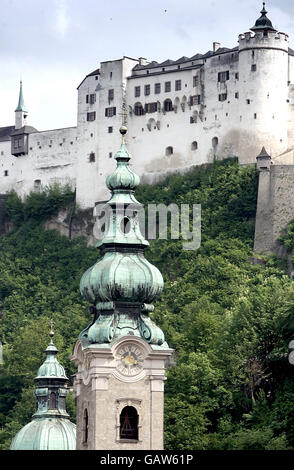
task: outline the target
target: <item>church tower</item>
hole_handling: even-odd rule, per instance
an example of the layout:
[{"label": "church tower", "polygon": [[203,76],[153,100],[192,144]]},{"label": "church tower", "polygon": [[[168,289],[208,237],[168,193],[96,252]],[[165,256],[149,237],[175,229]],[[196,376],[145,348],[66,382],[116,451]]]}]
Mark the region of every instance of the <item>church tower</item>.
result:
[{"label": "church tower", "polygon": [[[39,369],[36,379],[37,386],[35,393],[37,408],[31,422],[24,426],[15,436],[11,444],[10,450],[75,450],[76,446],[76,425],[69,420],[69,416],[66,410],[66,405],[65,400],[68,393],[66,386],[68,380],[63,367],[56,358],[58,351],[53,342],[54,333],[52,327],[50,333],[51,340],[46,350],[46,359]],[[50,326],[53,327],[53,321]]]},{"label": "church tower", "polygon": [[149,243],[142,236],[139,226],[139,212],[143,206],[134,198],[134,192],[139,183],[139,177],[133,173],[128,164],[130,156],[124,143],[125,126],[119,129],[123,137],[121,146],[115,157],[117,164],[116,170],[107,178],[106,183],[112,194],[104,208],[108,218],[108,222],[104,237],[97,245],[100,249],[101,258],[83,274],[80,285],[82,295],[91,303],[94,316],[92,323],[80,333],[72,358],[78,366],[74,385],[77,401],[77,450],[147,450],[163,448],[163,419],[165,367],[173,352],[165,341],[163,333],[150,318],[150,313],[154,310],[153,301],[163,288],[163,280],[160,271],[145,259],[144,250]]},{"label": "church tower", "polygon": [[17,108],[15,110],[15,130],[20,129],[27,124],[27,120],[28,112],[24,103],[23,93],[22,86],[22,81],[20,81],[19,99]]}]

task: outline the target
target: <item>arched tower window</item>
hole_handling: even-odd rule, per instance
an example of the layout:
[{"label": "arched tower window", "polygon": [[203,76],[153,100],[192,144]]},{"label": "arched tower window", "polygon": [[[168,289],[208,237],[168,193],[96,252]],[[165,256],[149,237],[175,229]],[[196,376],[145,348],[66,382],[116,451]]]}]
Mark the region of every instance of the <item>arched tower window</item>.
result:
[{"label": "arched tower window", "polygon": [[55,392],[51,392],[50,394],[49,403],[49,409],[55,409],[56,407],[56,394]]},{"label": "arched tower window", "polygon": [[165,153],[166,156],[169,156],[173,154],[173,148],[174,147],[170,146],[166,148]]},{"label": "arched tower window", "polygon": [[88,413],[87,409],[84,410],[83,419],[83,430],[82,428],[83,434],[83,443],[87,443],[88,441],[88,430],[89,424]]},{"label": "arched tower window", "polygon": [[131,406],[127,406],[122,409],[120,416],[120,439],[125,439],[138,440],[138,414],[136,408],[135,408]]}]

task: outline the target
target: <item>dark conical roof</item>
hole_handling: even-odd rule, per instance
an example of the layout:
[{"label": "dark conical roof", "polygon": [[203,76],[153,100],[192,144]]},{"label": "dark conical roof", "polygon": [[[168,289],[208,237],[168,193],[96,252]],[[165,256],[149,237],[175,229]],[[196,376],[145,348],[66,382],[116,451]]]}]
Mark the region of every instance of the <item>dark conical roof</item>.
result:
[{"label": "dark conical roof", "polygon": [[266,17],[267,12],[265,8],[265,2],[263,2],[263,7],[260,13],[261,13],[261,16],[256,20],[255,25],[250,29],[253,31],[266,30],[275,31],[277,30],[273,27],[272,23],[267,16]]}]

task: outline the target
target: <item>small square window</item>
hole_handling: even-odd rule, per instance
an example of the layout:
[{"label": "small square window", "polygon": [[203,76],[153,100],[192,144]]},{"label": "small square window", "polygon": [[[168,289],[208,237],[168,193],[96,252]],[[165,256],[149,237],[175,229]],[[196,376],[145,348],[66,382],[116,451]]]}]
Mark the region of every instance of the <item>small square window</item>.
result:
[{"label": "small square window", "polygon": [[159,94],[161,90],[161,84],[159,83],[155,83],[155,85],[154,90],[155,94]]},{"label": "small square window", "polygon": [[169,81],[167,82],[165,82],[165,92],[170,92],[171,90],[171,82]]},{"label": "small square window", "polygon": [[108,127],[108,133],[112,133],[113,131],[113,127]]},{"label": "small square window", "polygon": [[252,64],[251,67],[251,71],[256,71],[256,64]]}]

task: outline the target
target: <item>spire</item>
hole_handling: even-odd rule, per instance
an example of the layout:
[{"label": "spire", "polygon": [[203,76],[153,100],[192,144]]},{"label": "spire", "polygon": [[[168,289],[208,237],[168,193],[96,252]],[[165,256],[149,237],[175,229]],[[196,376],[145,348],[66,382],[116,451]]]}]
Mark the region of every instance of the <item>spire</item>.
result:
[{"label": "spire", "polygon": [[106,183],[111,192],[111,198],[103,207],[107,220],[105,233],[101,241],[96,244],[101,250],[101,256],[95,264],[85,272],[81,279],[80,285],[81,295],[93,305],[91,310],[95,312],[94,320],[79,336],[84,348],[93,343],[103,344],[112,343],[123,336],[134,335],[144,339],[154,348],[168,348],[161,330],[154,324],[148,314],[154,310],[153,301],[163,290],[163,279],[159,270],[145,259],[144,250],[149,244],[140,231],[139,220],[139,214],[144,208],[135,198],[134,193],[140,181],[139,177],[130,169],[129,164],[131,157],[125,145],[125,136],[128,128],[123,124],[120,129],[122,140],[121,146],[115,156],[117,166],[114,172],[106,178]]},{"label": "spire", "polygon": [[15,112],[20,111],[25,112],[23,113],[28,113],[28,112],[25,106],[24,102],[22,86],[22,82],[20,79],[20,87],[19,96],[18,105],[16,109],[15,108]]},{"label": "spire", "polygon": [[271,21],[270,21],[266,15],[268,13],[265,8],[265,2],[263,2],[263,7],[261,11],[260,10],[261,15],[256,21],[254,26],[251,28],[249,28],[253,31],[263,31],[265,30],[276,31],[276,30],[273,26]]}]

